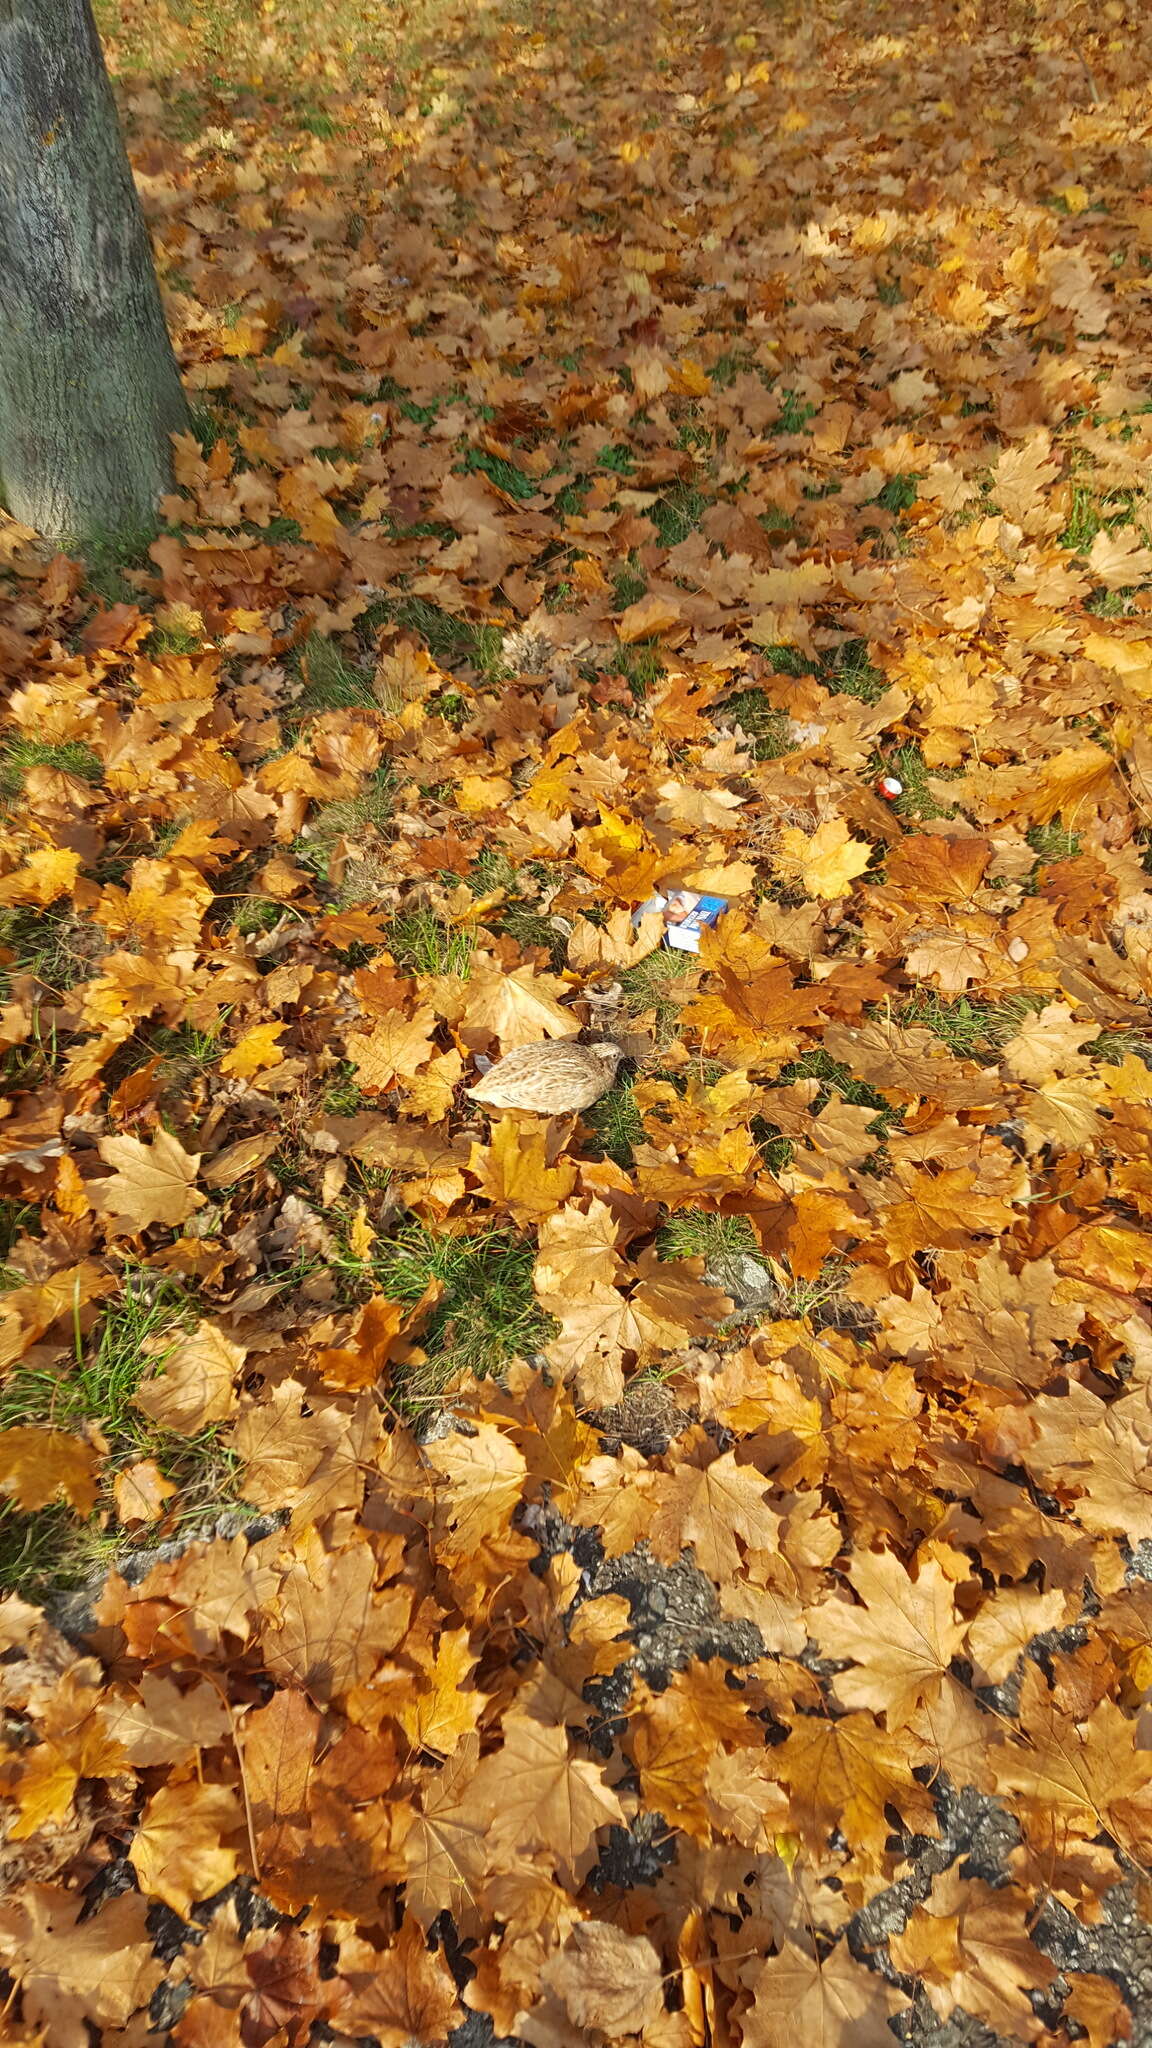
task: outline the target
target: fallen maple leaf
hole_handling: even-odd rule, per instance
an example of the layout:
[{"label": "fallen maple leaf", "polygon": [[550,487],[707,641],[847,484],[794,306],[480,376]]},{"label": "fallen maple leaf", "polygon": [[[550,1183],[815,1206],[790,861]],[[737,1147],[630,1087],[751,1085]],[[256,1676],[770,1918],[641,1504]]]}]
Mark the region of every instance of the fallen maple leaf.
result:
[{"label": "fallen maple leaf", "polygon": [[43,2028],[57,2048],[90,2048],[89,2022],[119,2031],[147,2007],[164,1974],[164,1965],[153,1953],[153,1938],[146,1925],[147,1901],[136,1892],[119,1895],[77,1924],[84,1903],[80,1895],[49,1884],[26,1885],[18,1898],[0,1908],[0,1950],[21,1992],[25,2020]]},{"label": "fallen maple leaf", "polygon": [[175,1227],[184,1224],[207,1199],[195,1187],[201,1156],[188,1154],[176,1138],[160,1129],[150,1145],[128,1135],[101,1139],[98,1146],[101,1158],[116,1171],[110,1179],[88,1182],[88,1193],[97,1209],[110,1217],[115,1228],[138,1232],[158,1223]]},{"label": "fallen maple leaf", "polygon": [[853,839],[843,819],[837,816],[822,822],[810,836],[795,826],[783,826],[778,836],[780,861],[786,872],[796,875],[807,894],[828,901],[838,900],[850,892],[854,880],[867,869],[873,850],[869,842]]},{"label": "fallen maple leaf", "polygon": [[994,1889],[977,1877],[965,1881],[952,1869],[935,1879],[925,1915],[918,1915],[903,1932],[893,1937],[891,1951],[897,1966],[922,1980],[933,2009],[941,2018],[950,2017],[957,2005],[977,2016],[1003,2036],[1024,2041],[1037,2039],[1044,2029],[1028,1994],[1053,1982],[1055,1967],[1029,1938],[1030,1899],[1012,1885]]},{"label": "fallen maple leaf", "polygon": [[650,1539],[656,1555],[671,1564],[685,1545],[692,1544],[699,1567],[717,1583],[724,1583],[737,1572],[742,1557],[736,1539],[753,1549],[776,1549],[780,1520],[767,1504],[768,1489],[764,1478],[751,1467],[739,1466],[732,1452],[726,1452],[701,1470],[687,1464],[680,1465],[673,1474],[658,1481],[653,1500]]},{"label": "fallen maple leaf", "polygon": [[138,1682],[138,1697],[122,1695],[101,1701],[100,1719],[106,1735],[119,1746],[130,1763],[143,1767],[187,1762],[200,1749],[213,1748],[231,1739],[231,1722],[216,1686],[203,1679],[182,1690],[172,1681],[144,1671]]},{"label": "fallen maple leaf", "polygon": [[667,633],[679,623],[681,616],[679,605],[671,597],[650,593],[628,606],[621,614],[616,623],[617,636],[625,645]]},{"label": "fallen maple leaf", "polygon": [[447,1558],[466,1559],[491,1533],[500,1528],[521,1496],[527,1469],[524,1456],[504,1432],[493,1424],[482,1422],[465,1434],[455,1434],[429,1444],[426,1453],[430,1463],[442,1476],[445,1483],[438,1501],[438,1546]]},{"label": "fallen maple leaf", "polygon": [[798,2039],[816,2048],[888,2048],[893,2037],[886,2021],[899,2007],[900,1995],[873,1972],[853,1960],[845,1942],[839,1942],[821,1961],[787,1940],[777,1955],[745,1974],[755,2001],[741,2021],[741,2039],[746,2048],[794,2048]]},{"label": "fallen maple leaf", "polygon": [[887,1808],[898,1810],[912,1830],[935,1837],[939,1830],[931,1793],[910,1774],[910,1766],[921,1753],[915,1738],[906,1729],[888,1735],[871,1715],[855,1713],[829,1719],[815,1716],[796,1717],[790,1736],[772,1754],[777,1775],[793,1792],[791,1824],[819,1855],[836,1827],[878,1867],[892,1829]]},{"label": "fallen maple leaf", "polygon": [[163,1427],[185,1436],[195,1435],[211,1424],[223,1420],[235,1406],[234,1383],[247,1355],[245,1348],[232,1342],[218,1326],[204,1320],[163,1355],[152,1376],[140,1385],[133,1397],[135,1405]]},{"label": "fallen maple leaf", "polygon": [[474,1728],[487,1695],[465,1683],[474,1674],[478,1659],[469,1647],[469,1630],[446,1630],[439,1639],[434,1658],[422,1670],[416,1697],[406,1700],[398,1717],[414,1751],[429,1750],[448,1757],[455,1751],[466,1734]]},{"label": "fallen maple leaf", "polygon": [[504,1716],[502,1747],[481,1764],[469,1788],[468,1807],[486,1817],[492,1841],[522,1853],[545,1849],[561,1866],[575,1872],[585,1861],[597,1830],[613,1822],[624,1823],[625,1815],[619,1799],[595,1764],[571,1755],[565,1729],[544,1725],[514,1711]]},{"label": "fallen maple leaf", "polygon": [[476,1043],[497,1038],[503,1051],[534,1043],[542,1037],[555,1038],[577,1035],[580,1021],[554,999],[564,985],[557,976],[538,974],[529,966],[507,974],[478,972],[469,984],[464,1020],[469,1031],[478,1034]]},{"label": "fallen maple leaf", "polygon": [[94,1447],[83,1439],[55,1430],[28,1425],[0,1431],[0,1492],[8,1494],[22,1511],[41,1509],[60,1494],[83,1515],[89,1515],[95,1505],[100,1458]]},{"label": "fallen maple leaf", "polygon": [[936,1697],[947,1678],[949,1666],[965,1639],[965,1625],[956,1616],[954,1587],[936,1560],[930,1560],[913,1579],[892,1552],[858,1553],[849,1566],[849,1578],[863,1605],[855,1606],[832,1600],[809,1612],[806,1624],[825,1655],[849,1659],[855,1668],[839,1673],[833,1683],[838,1698],[849,1709],[863,1708],[885,1713],[890,1729],[902,1726],[921,1702]]},{"label": "fallen maple leaf", "polygon": [[165,1477],[153,1458],[138,1460],[118,1471],[113,1482],[113,1494],[119,1519],[125,1526],[152,1525],[162,1518],[166,1501],[172,1498],[180,1489]]},{"label": "fallen maple leaf", "polygon": [[142,1893],[159,1899],[185,1918],[196,1901],[220,1891],[236,1875],[244,1823],[241,1801],[230,1785],[197,1783],[194,1779],[187,1782],[168,1781],[148,1800],[128,1851]]},{"label": "fallen maple leaf", "polygon": [[434,2044],[446,2041],[451,2023],[459,2017],[456,1986],[442,1953],[430,1952],[417,1922],[406,1919],[391,1948],[356,1958],[369,1966],[341,1973],[339,2002],[336,2008],[341,2030],[354,2035],[371,2035],[385,2048],[406,2048],[409,2043]]},{"label": "fallen maple leaf", "polygon": [[279,1042],[286,1028],[285,1023],[273,1021],[251,1027],[220,1060],[220,1072],[246,1079],[260,1071],[274,1067],[284,1061],[285,1053]]},{"label": "fallen maple leaf", "polygon": [[347,1053],[355,1066],[359,1088],[370,1093],[386,1090],[402,1077],[412,1077],[430,1058],[434,1049],[433,1036],[436,1020],[431,1008],[423,1006],[409,1019],[398,1013],[376,1020],[369,1033],[351,1032],[346,1042]]},{"label": "fallen maple leaf", "polygon": [[563,1950],[549,1960],[542,1977],[542,1987],[560,2001],[574,2025],[582,2029],[595,2029],[610,2038],[641,2034],[646,2027],[655,2023],[664,2011],[664,1980],[658,1953],[648,1939],[601,1922],[581,1922],[574,1927]]},{"label": "fallen maple leaf", "polygon": [[281,1680],[294,1679],[320,1701],[327,1702],[368,1678],[385,1652],[393,1650],[403,1638],[410,1617],[412,1593],[401,1585],[374,1594],[375,1562],[371,1546],[362,1539],[335,1553],[312,1544],[307,1555],[294,1558],[283,1575],[277,1597],[276,1618],[264,1631],[264,1654],[270,1672]]}]

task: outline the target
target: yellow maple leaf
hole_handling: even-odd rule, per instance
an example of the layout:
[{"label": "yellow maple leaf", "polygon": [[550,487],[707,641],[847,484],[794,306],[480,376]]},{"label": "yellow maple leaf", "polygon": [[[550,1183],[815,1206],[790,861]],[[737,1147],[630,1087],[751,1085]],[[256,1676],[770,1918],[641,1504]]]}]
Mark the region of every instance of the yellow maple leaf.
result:
[{"label": "yellow maple leaf", "polygon": [[679,624],[683,615],[674,596],[650,593],[627,607],[619,617],[616,627],[618,637],[625,645],[666,633]]},{"label": "yellow maple leaf", "polygon": [[575,1036],[581,1023],[555,999],[565,985],[557,975],[539,974],[529,965],[510,974],[495,970],[477,972],[469,984],[464,1020],[467,1030],[498,1039],[504,1052],[542,1039]]},{"label": "yellow maple leaf", "polygon": [[462,778],[456,793],[457,807],[466,814],[479,816],[504,808],[514,795],[513,784],[506,777],[469,774]]},{"label": "yellow maple leaf", "polygon": [[398,1717],[414,1751],[430,1750],[447,1757],[453,1754],[466,1734],[474,1728],[487,1696],[467,1685],[479,1660],[469,1646],[469,1629],[463,1627],[441,1633],[434,1657],[429,1663],[420,1656],[421,1672],[416,1695],[403,1702]]},{"label": "yellow maple leaf", "polygon": [[31,852],[22,868],[0,880],[0,904],[46,906],[62,895],[72,894],[81,866],[79,855],[66,847],[43,847]]},{"label": "yellow maple leaf", "polygon": [[248,1030],[220,1060],[220,1072],[245,1079],[259,1071],[273,1067],[283,1062],[285,1054],[278,1041],[287,1027],[283,1021],[273,1021],[257,1025]]},{"label": "yellow maple leaf", "polygon": [[823,821],[811,835],[794,826],[784,826],[778,836],[781,865],[796,875],[808,895],[827,901],[836,900],[848,894],[855,879],[866,870],[872,854],[870,842],[853,839],[842,817],[837,816]]},{"label": "yellow maple leaf", "polygon": [[159,1899],[186,1919],[194,1902],[221,1889],[235,1878],[244,1823],[239,1796],[229,1785],[199,1784],[194,1780],[166,1782],[147,1803],[128,1852],[143,1893]]},{"label": "yellow maple leaf", "polygon": [[654,1554],[668,1564],[675,1560],[684,1546],[692,1545],[700,1570],[721,1585],[733,1579],[742,1561],[737,1539],[752,1549],[777,1550],[780,1517],[768,1507],[768,1481],[751,1466],[739,1466],[732,1452],[726,1452],[702,1470],[683,1463],[671,1475],[661,1475],[654,1490],[650,1537]]},{"label": "yellow maple leaf", "polygon": [[602,1766],[571,1754],[565,1728],[545,1725],[520,1712],[506,1714],[503,1724],[504,1745],[482,1763],[471,1785],[467,1806],[489,1820],[490,1836],[497,1848],[522,1856],[540,1848],[569,1871],[588,1848],[599,1828],[626,1819],[617,1794],[606,1782]]},{"label": "yellow maple leaf", "polygon": [[521,1497],[527,1473],[526,1458],[508,1436],[492,1422],[479,1422],[468,1436],[459,1433],[427,1443],[423,1454],[443,1481],[438,1489],[434,1536],[436,1555],[448,1561],[468,1558],[487,1538],[503,1528]]},{"label": "yellow maple leaf", "polygon": [[179,1227],[206,1201],[194,1186],[201,1155],[188,1155],[175,1137],[161,1128],[150,1145],[128,1135],[100,1139],[99,1154],[115,1171],[111,1178],[88,1183],[88,1191],[96,1209],[112,1218],[114,1224],[136,1232],[156,1223]]},{"label": "yellow maple leaf", "polygon": [[352,1032],[346,1040],[346,1049],[357,1070],[357,1081],[362,1090],[373,1093],[385,1091],[401,1078],[413,1076],[431,1058],[436,1020],[434,1010],[422,1005],[410,1019],[397,1010],[376,1020],[370,1032]]},{"label": "yellow maple leaf", "polygon": [[154,1459],[142,1459],[120,1469],[112,1485],[118,1519],[127,1526],[153,1524],[160,1519],[164,1511],[164,1503],[178,1491],[177,1487],[163,1475]]},{"label": "yellow maple leaf", "polygon": [[551,1215],[575,1187],[577,1168],[573,1161],[563,1158],[553,1165],[547,1164],[547,1129],[523,1127],[514,1117],[506,1116],[491,1130],[491,1143],[486,1147],[474,1142],[468,1169],[478,1177],[480,1194],[511,1213],[516,1222],[523,1224]]},{"label": "yellow maple leaf", "polygon": [[886,1713],[890,1729],[904,1725],[920,1701],[937,1697],[967,1631],[956,1613],[955,1587],[935,1559],[925,1563],[914,1580],[892,1552],[859,1552],[850,1565],[849,1577],[863,1605],[854,1607],[836,1598],[808,1611],[806,1626],[826,1656],[848,1659],[852,1667],[833,1679],[834,1691],[844,1706]]},{"label": "yellow maple leaf", "polygon": [[84,1516],[90,1514],[96,1502],[96,1474],[100,1460],[93,1446],[80,1438],[53,1429],[27,1425],[0,1431],[0,1492],[7,1493],[24,1512],[43,1508],[60,1494]]},{"label": "yellow maple leaf", "polygon": [[223,1420],[235,1406],[234,1382],[247,1355],[245,1349],[228,1338],[224,1331],[205,1319],[166,1352],[153,1376],[142,1383],[134,1397],[134,1404],[165,1429],[190,1437],[209,1425]]}]

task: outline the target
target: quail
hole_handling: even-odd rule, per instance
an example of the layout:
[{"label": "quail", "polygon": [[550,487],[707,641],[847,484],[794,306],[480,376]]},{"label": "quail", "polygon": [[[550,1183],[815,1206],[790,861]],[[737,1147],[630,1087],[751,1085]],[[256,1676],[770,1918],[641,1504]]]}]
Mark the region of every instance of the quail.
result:
[{"label": "quail", "polygon": [[477,1085],[465,1091],[471,1099],[490,1108],[527,1110],[542,1115],[561,1115],[577,1112],[590,1106],[611,1087],[624,1052],[618,1044],[607,1040],[587,1046],[569,1038],[528,1044],[512,1050],[492,1066]]}]

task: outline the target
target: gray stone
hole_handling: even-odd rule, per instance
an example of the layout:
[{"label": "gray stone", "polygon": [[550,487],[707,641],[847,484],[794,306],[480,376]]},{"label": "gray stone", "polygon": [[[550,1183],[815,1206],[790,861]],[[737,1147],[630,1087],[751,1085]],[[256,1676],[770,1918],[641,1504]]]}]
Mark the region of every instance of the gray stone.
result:
[{"label": "gray stone", "polygon": [[768,1269],[759,1261],[748,1253],[732,1252],[715,1255],[703,1277],[706,1283],[722,1290],[732,1298],[738,1310],[766,1307],[774,1303],[778,1295],[778,1289]]}]

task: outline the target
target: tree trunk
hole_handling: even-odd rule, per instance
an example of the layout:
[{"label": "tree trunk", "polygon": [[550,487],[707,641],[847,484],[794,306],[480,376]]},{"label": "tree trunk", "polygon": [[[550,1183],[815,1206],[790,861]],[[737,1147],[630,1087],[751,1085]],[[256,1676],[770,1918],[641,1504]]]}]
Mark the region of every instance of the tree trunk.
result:
[{"label": "tree trunk", "polygon": [[155,530],[157,500],[172,482],[171,432],[188,426],[188,412],[160,303],[148,236],[128,162],[89,0],[0,0],[0,489],[14,517],[48,535],[78,540]]}]

